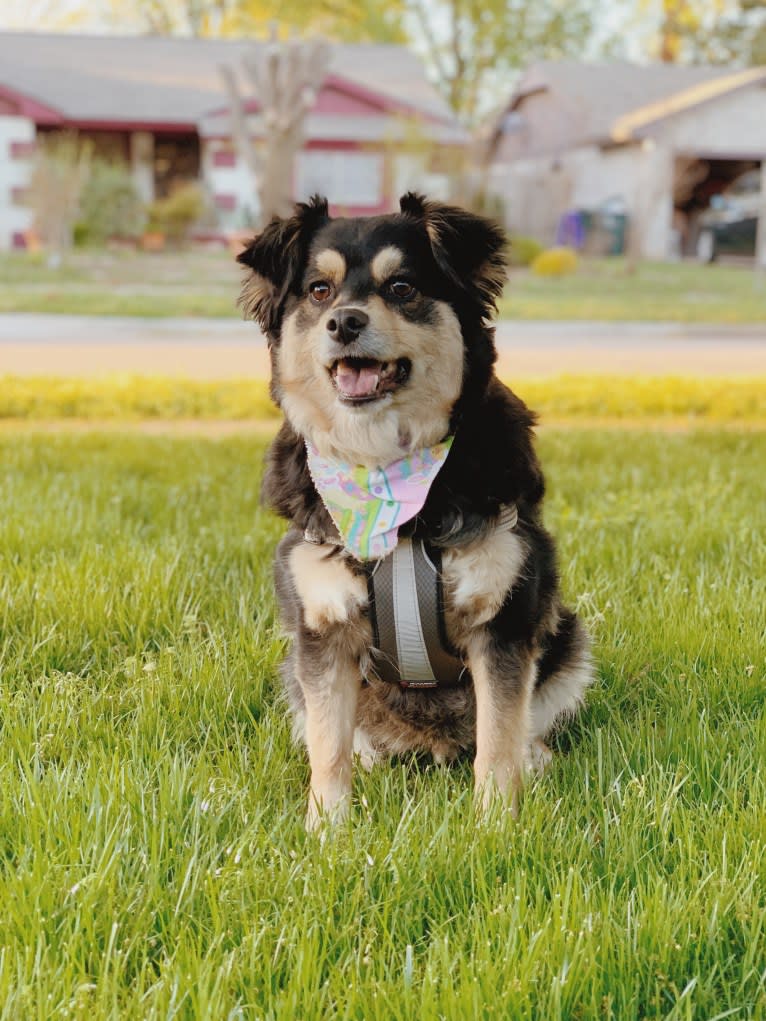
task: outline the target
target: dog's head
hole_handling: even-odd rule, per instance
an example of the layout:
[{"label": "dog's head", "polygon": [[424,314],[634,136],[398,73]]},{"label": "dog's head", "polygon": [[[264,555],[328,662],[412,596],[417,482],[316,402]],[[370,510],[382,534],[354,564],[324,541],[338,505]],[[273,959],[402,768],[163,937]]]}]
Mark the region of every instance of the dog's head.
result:
[{"label": "dog's head", "polygon": [[401,213],[361,219],[330,219],[326,200],[318,198],[297,206],[293,217],[273,220],[238,258],[250,270],[240,299],[244,309],[265,331],[272,353],[272,392],[294,429],[325,453],[366,464],[387,463],[414,449],[435,443],[447,435],[461,401],[486,387],[495,355],[489,320],[506,279],[505,237],[499,226],[458,208],[431,202],[411,193],[400,199]]}]

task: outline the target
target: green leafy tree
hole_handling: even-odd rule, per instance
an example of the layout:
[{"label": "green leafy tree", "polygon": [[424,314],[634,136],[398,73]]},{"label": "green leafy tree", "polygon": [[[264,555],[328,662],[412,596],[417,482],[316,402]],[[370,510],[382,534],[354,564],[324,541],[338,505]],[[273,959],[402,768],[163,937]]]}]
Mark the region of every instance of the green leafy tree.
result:
[{"label": "green leafy tree", "polygon": [[423,51],[432,67],[438,87],[454,111],[467,123],[474,122],[478,115],[505,100],[513,74],[534,59],[581,55],[590,38],[593,26],[593,4],[583,0],[570,0],[564,3],[559,0],[406,0],[412,37]]},{"label": "green leafy tree", "polygon": [[64,132],[41,137],[38,141],[34,167],[28,192],[28,201],[33,211],[35,230],[46,248],[50,265],[57,265],[72,246],[74,238],[74,228],[80,212],[81,196],[89,176],[92,151],[88,144],[81,144],[75,132]]},{"label": "green leafy tree", "polygon": [[307,33],[319,33],[341,41],[403,42],[405,37],[402,28],[402,0],[311,0],[285,0],[281,3],[276,0],[109,0],[108,17],[113,24],[166,35],[265,37],[272,21],[278,20],[286,32],[291,28]]},{"label": "green leafy tree", "polygon": [[628,15],[646,29],[646,46],[649,56],[669,63],[714,64],[766,64],[766,0],[639,0],[638,6],[628,5]]}]

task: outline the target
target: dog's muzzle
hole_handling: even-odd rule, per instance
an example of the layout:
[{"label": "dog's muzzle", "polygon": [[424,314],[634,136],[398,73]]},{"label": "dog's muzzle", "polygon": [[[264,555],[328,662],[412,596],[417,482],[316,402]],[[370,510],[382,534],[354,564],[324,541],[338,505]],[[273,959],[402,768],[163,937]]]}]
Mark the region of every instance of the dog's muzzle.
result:
[{"label": "dog's muzzle", "polygon": [[371,358],[350,356],[337,359],[330,367],[330,375],[340,400],[348,404],[362,404],[372,402],[394,392],[407,382],[411,371],[411,361],[406,358],[384,361]]}]

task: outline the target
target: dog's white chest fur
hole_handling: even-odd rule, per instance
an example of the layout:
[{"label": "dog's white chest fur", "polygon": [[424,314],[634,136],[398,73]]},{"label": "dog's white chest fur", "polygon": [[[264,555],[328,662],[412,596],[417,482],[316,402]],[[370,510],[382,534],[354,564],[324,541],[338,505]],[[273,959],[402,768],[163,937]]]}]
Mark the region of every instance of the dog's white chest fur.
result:
[{"label": "dog's white chest fur", "polygon": [[508,592],[519,577],[527,552],[526,544],[516,533],[507,521],[468,546],[445,550],[442,559],[443,582],[448,623],[454,628],[472,628],[486,623],[495,617],[503,603]]},{"label": "dog's white chest fur", "polygon": [[[447,626],[451,637],[459,646],[463,632],[486,623],[495,617],[520,574],[527,552],[526,544],[513,529],[516,514],[506,514],[497,527],[469,545],[445,550],[442,556],[442,578]],[[368,607],[367,587],[363,577],[352,571],[347,561],[337,555],[337,547],[304,542],[293,548],[290,560],[291,573],[302,604],[306,625],[316,632],[357,619],[364,615]]]}]

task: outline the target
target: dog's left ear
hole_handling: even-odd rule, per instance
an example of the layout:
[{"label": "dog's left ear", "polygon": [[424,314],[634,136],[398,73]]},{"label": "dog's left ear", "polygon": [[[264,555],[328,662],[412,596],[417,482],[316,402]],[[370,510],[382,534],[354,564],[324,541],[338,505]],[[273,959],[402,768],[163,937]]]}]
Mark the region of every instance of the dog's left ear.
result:
[{"label": "dog's left ear", "polygon": [[435,260],[441,271],[452,283],[466,292],[476,301],[485,316],[491,317],[507,280],[507,251],[508,241],[504,230],[493,221],[460,208],[428,200],[423,196],[410,192],[400,198],[400,208],[402,213],[422,222],[428,235]]},{"label": "dog's left ear", "polygon": [[255,319],[271,341],[277,340],[284,302],[289,293],[298,289],[306,263],[311,239],[318,228],[329,219],[327,199],[315,195],[308,203],[298,203],[292,216],[288,218],[274,217],[264,229],[236,259],[252,271],[244,282],[239,301],[246,318]]}]

